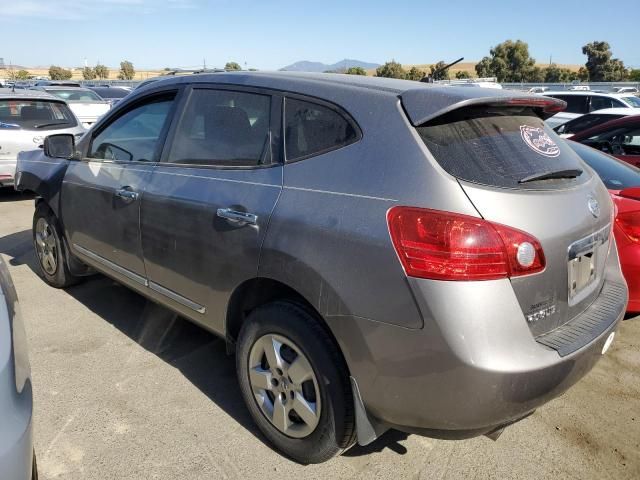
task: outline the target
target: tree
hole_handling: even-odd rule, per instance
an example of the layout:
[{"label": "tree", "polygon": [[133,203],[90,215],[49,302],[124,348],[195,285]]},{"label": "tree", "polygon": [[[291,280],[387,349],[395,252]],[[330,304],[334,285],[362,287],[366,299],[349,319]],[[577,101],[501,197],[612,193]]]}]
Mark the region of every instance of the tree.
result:
[{"label": "tree", "polygon": [[346,69],[345,73],[351,75],[359,75],[364,76],[368,75],[367,74],[363,67],[357,66],[353,66]]},{"label": "tree", "polygon": [[419,81],[423,78],[425,77],[425,72],[421,70],[414,66],[406,74],[405,78],[408,80]]},{"label": "tree", "polygon": [[231,61],[226,63],[224,69],[227,70],[237,71],[242,69],[240,65],[236,62]]},{"label": "tree", "polygon": [[455,77],[457,79],[470,79],[471,77],[471,76],[467,71],[461,70],[456,72]]},{"label": "tree", "polygon": [[430,66],[430,76],[435,80],[449,80],[449,72],[448,68],[443,70],[443,68],[447,65],[444,61],[440,61],[433,65]]},{"label": "tree", "polygon": [[589,80],[593,82],[614,81],[624,80],[628,73],[622,61],[616,58],[612,58],[613,55],[609,44],[604,41],[595,41],[582,46],[582,53],[588,57],[585,66],[589,73]]},{"label": "tree", "polygon": [[30,73],[27,71],[23,69],[16,71],[12,69],[8,73],[10,74],[8,75],[10,80],[28,80],[30,77]]},{"label": "tree", "polygon": [[545,81],[545,70],[537,66],[535,66],[529,70],[523,80],[527,82],[539,83]]},{"label": "tree", "polygon": [[539,78],[541,74],[535,68],[535,60],[529,55],[528,44],[520,40],[513,41],[507,40],[490,49],[490,56],[484,57],[475,67],[477,73],[479,77],[485,77],[492,76],[496,77],[499,82],[516,82],[531,81],[532,78]]},{"label": "tree", "polygon": [[633,69],[631,70],[630,70],[628,78],[630,81],[639,82],[640,82],[640,69]]},{"label": "tree", "polygon": [[96,78],[96,74],[94,69],[90,67],[84,67],[82,73],[84,79],[87,80],[92,80]]},{"label": "tree", "polygon": [[68,80],[72,78],[72,74],[71,70],[65,69],[61,67],[52,65],[49,69],[49,76],[51,80]]},{"label": "tree", "polygon": [[102,79],[108,79],[109,75],[109,71],[107,67],[99,63],[98,63],[93,70],[97,78]]},{"label": "tree", "polygon": [[133,64],[129,61],[125,60],[125,61],[120,62],[120,71],[117,77],[122,80],[132,80],[135,75],[135,70]]},{"label": "tree", "polygon": [[394,60],[389,61],[384,64],[376,69],[376,76],[380,77],[395,78],[402,79],[406,78],[406,71],[402,67],[402,65]]},{"label": "tree", "polygon": [[589,72],[586,67],[580,67],[577,73],[577,78],[581,81],[586,82],[590,80],[589,76]]},{"label": "tree", "polygon": [[560,68],[556,63],[552,63],[549,67],[545,69],[544,80],[542,81],[549,83],[562,83],[569,82],[577,78],[576,74],[570,70],[566,68]]}]

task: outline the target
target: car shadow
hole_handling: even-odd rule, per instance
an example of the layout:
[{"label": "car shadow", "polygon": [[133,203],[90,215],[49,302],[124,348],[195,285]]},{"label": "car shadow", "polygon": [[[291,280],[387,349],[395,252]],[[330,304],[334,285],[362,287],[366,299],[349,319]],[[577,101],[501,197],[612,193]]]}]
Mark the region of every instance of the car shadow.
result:
[{"label": "car shadow", "polygon": [[17,191],[12,187],[0,187],[0,203],[10,202],[17,201],[26,200],[35,198],[35,195],[31,193],[24,193]]},{"label": "car shadow", "polygon": [[[88,278],[81,283],[65,290],[68,294],[138,344],[181,372],[190,382],[230,416],[263,443],[273,449],[255,425],[244,404],[237,381],[234,356],[227,354],[225,341],[215,335],[103,275],[99,274]],[[9,263],[14,266],[27,265],[35,272],[39,271],[32,243],[31,230],[24,230],[0,238],[0,252],[9,257]],[[388,448],[396,453],[405,454],[408,450],[398,442],[407,438],[406,434],[391,430],[371,444],[363,447],[356,445],[343,454],[347,457],[362,456]]]}]

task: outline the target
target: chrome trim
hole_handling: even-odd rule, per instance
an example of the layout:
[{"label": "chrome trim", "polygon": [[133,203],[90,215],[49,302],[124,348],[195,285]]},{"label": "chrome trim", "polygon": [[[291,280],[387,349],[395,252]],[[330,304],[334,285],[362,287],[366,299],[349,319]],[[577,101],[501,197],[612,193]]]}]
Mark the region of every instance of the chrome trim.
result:
[{"label": "chrome trim", "polygon": [[180,304],[193,310],[203,315],[206,311],[205,307],[194,302],[156,283],[150,281],[148,284],[149,288],[175,301]]},{"label": "chrome trim", "polygon": [[605,227],[590,235],[571,244],[568,249],[568,259],[572,260],[580,256],[593,250],[594,248],[604,244],[609,240],[611,229],[611,225],[609,222]]},{"label": "chrome trim", "polygon": [[148,281],[144,277],[137,274],[112,262],[101,256],[85,248],[74,243],[73,246],[75,250],[101,264],[142,285],[149,286]]}]

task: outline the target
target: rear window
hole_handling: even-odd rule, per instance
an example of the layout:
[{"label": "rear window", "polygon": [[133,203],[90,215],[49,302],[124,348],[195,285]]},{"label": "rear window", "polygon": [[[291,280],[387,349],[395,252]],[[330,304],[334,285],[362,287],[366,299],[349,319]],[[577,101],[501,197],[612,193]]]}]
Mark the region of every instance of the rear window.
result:
[{"label": "rear window", "polygon": [[627,188],[640,186],[640,170],[626,163],[592,148],[576,142],[568,142],[573,150],[592,168],[593,168],[602,180],[608,190],[622,190]]},{"label": "rear window", "polygon": [[548,96],[562,100],[566,102],[567,106],[564,112],[570,113],[585,114],[589,112],[588,101],[588,96],[581,94],[579,95],[546,95]]},{"label": "rear window", "polygon": [[287,161],[294,161],[330,151],[347,145],[354,142],[358,139],[358,134],[353,124],[338,112],[328,107],[313,103],[295,99],[287,98],[285,109],[285,131],[286,157]]},{"label": "rear window", "polygon": [[[440,165],[450,174],[462,180],[492,186],[511,188],[547,188],[553,186],[572,184],[585,177],[584,173],[580,175],[581,166],[578,156],[529,108],[499,107],[493,108],[484,106],[460,109],[437,118],[417,128],[423,141]],[[568,177],[531,180],[540,176],[560,172],[574,172],[571,179],[569,173],[555,175],[551,177]]]},{"label": "rear window", "polygon": [[103,100],[97,94],[90,90],[74,90],[50,89],[46,92],[68,101],[93,102],[100,102]]},{"label": "rear window", "polygon": [[66,104],[59,102],[32,100],[0,100],[0,131],[5,130],[20,129],[49,130],[75,127],[77,123],[73,115]]}]

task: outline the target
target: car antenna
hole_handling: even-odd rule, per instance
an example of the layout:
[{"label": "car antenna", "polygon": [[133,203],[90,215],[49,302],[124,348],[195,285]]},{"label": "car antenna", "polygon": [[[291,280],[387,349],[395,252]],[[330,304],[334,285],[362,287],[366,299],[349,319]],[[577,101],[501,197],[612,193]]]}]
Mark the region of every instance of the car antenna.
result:
[{"label": "car antenna", "polygon": [[460,58],[453,62],[449,64],[439,68],[433,71],[431,74],[427,75],[420,80],[420,82],[427,83],[434,83],[434,77],[441,72],[446,70],[455,65],[465,59],[463,58],[465,57],[460,57]]}]

